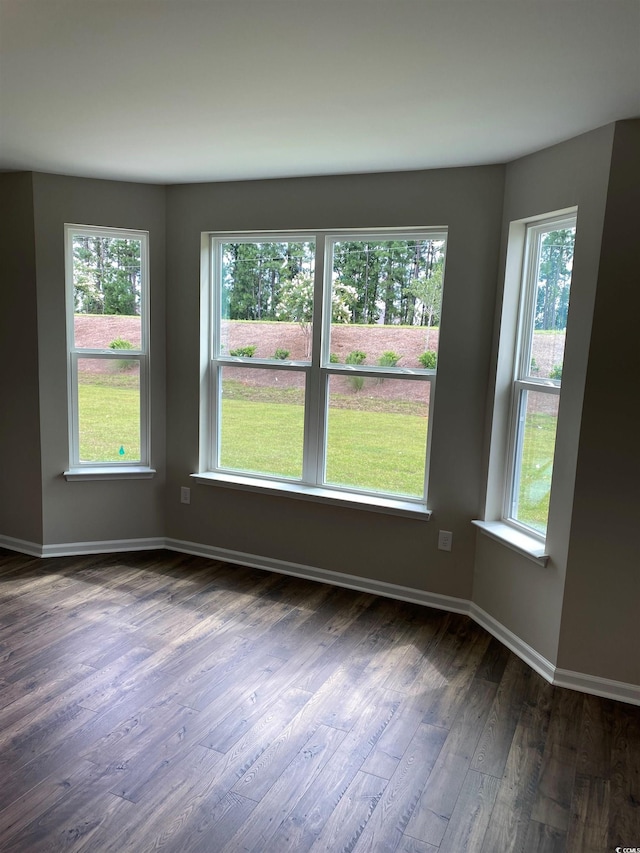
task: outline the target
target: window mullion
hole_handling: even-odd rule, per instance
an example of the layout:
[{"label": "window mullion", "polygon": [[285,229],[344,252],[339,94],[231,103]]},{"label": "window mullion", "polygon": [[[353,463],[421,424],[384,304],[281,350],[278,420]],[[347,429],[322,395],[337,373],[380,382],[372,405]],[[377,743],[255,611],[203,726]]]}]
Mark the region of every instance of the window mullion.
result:
[{"label": "window mullion", "polygon": [[303,456],[303,481],[312,484],[320,484],[324,465],[325,399],[326,395],[323,388],[324,379],[321,368],[321,357],[323,337],[323,286],[325,266],[325,244],[324,235],[317,233],[315,248],[313,313],[311,355],[311,364],[307,371],[305,410],[305,432]]},{"label": "window mullion", "polygon": [[427,431],[427,445],[426,443],[427,452],[425,462],[424,486],[423,497],[426,502],[428,495],[429,474],[432,440],[433,416],[433,411],[435,395],[436,376],[434,372],[427,381],[429,382],[429,405]]},{"label": "window mullion", "polygon": [[70,419],[69,429],[70,437],[70,454],[71,466],[75,467],[79,465],[79,416],[78,393],[78,355],[77,351],[71,351],[69,355],[70,359],[69,381]]}]

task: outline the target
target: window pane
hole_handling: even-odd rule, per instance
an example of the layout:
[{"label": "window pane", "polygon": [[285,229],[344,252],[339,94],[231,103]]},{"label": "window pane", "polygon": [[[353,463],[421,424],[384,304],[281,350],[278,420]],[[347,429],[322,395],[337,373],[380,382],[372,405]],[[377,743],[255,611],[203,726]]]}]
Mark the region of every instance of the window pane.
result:
[{"label": "window pane", "polygon": [[575,228],[543,232],[539,237],[533,312],[533,323],[529,370],[532,377],[561,379],[563,364],[565,336],[569,303],[575,233]]},{"label": "window pane", "polygon": [[559,396],[542,392],[521,391],[521,397],[515,463],[515,470],[511,517],[541,533],[546,534],[555,444]]},{"label": "window pane", "polygon": [[141,458],[140,437],[140,362],[137,358],[121,359],[78,358],[78,407],[79,429],[79,462],[112,462],[139,463]]},{"label": "window pane", "polygon": [[73,238],[74,337],[76,348],[107,348],[111,346],[138,349],[141,345],[141,241],[137,239],[118,239],[110,237],[75,234]]},{"label": "window pane", "polygon": [[418,239],[383,241],[368,240],[354,241],[336,241],[333,245],[332,278],[332,318],[330,348],[331,362],[416,368],[436,366],[442,296],[445,241],[441,239]]},{"label": "window pane", "polygon": [[219,466],[226,469],[300,479],[302,477],[305,376],[304,372],[251,368],[221,367],[222,400],[220,411],[220,437]]},{"label": "window pane", "polygon": [[225,355],[288,360],[310,360],[311,328],[313,316],[313,287],[315,243],[309,242],[246,242],[222,244],[221,275],[221,324],[218,354]]},{"label": "window pane", "polygon": [[329,399],[327,432],[326,483],[364,490],[419,498],[423,498],[424,486],[430,385],[429,381],[333,376],[329,376]]}]

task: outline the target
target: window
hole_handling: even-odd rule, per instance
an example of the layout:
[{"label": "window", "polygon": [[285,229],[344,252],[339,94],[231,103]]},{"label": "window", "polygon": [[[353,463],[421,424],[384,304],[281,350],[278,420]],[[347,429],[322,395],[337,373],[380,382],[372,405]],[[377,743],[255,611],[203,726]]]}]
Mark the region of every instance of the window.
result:
[{"label": "window", "polygon": [[210,264],[204,304],[209,304],[208,361],[210,400],[204,468],[221,478],[250,478],[255,486],[276,481],[287,491],[333,497],[346,493],[374,506],[388,499],[425,511],[430,427],[436,373],[446,233],[422,229],[409,232],[368,232],[206,235],[205,254]]},{"label": "window", "polygon": [[68,362],[69,375],[70,473],[86,473],[98,469],[120,475],[127,470],[149,468],[148,406],[148,236],[146,232],[68,225],[65,230]]},{"label": "window", "polygon": [[530,223],[526,227],[520,309],[513,386],[507,482],[504,517],[509,522],[540,538],[546,537],[554,459],[556,430],[562,381],[565,335],[568,315],[576,223],[575,215]]}]

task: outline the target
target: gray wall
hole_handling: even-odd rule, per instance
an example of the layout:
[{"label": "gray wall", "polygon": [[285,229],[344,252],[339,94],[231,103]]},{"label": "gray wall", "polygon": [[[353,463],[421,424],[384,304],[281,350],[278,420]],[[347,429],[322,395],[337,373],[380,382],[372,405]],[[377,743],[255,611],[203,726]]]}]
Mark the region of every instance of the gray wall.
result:
[{"label": "gray wall", "polygon": [[[550,508],[547,541],[552,558],[544,568],[478,532],[473,593],[473,602],[554,664],[557,660],[573,501],[577,453],[593,308],[596,290],[613,133],[611,125],[507,165],[500,288],[504,279],[507,230],[510,222],[578,205],[578,220],[560,407],[556,443],[556,460]],[[493,453],[505,452],[499,440],[493,444]],[[500,333],[498,313],[496,320],[496,343]],[[493,405],[493,386],[489,394],[488,407]],[[495,419],[493,429],[500,430],[499,418]],[[494,346],[494,364],[497,358],[497,346]],[[501,484],[493,483],[490,487],[497,489]]]},{"label": "gray wall", "polygon": [[[168,455],[167,536],[465,598],[471,595],[474,540],[470,520],[477,515],[480,498],[483,422],[494,310],[504,173],[503,166],[422,172],[345,176],[172,187],[168,189],[167,245],[168,249]],[[435,511],[431,523],[283,498],[271,498],[210,485],[193,485],[191,506],[179,504],[179,489],[198,466],[200,232],[210,230],[406,226],[449,226],[449,236],[433,438],[429,506]],[[436,550],[438,528],[454,531],[454,550],[449,554]]]},{"label": "gray wall", "polygon": [[[47,545],[63,543],[150,537],[162,537],[164,530],[163,513],[165,438],[165,190],[161,187],[39,174],[33,174],[37,289],[39,358],[39,392],[42,454],[43,542]],[[148,230],[150,251],[152,450],[152,465],[159,471],[153,480],[120,480],[101,482],[67,482],[61,474],[68,466],[68,429],[65,318],[64,223]]]},{"label": "gray wall", "polygon": [[0,534],[30,542],[42,542],[42,497],[38,386],[38,354],[39,350],[36,295],[32,176],[26,173],[0,175]]},{"label": "gray wall", "polygon": [[640,357],[639,337],[640,311],[640,240],[638,232],[640,204],[640,120],[616,124],[607,202],[579,446],[576,485],[558,663],[563,668],[640,685],[640,661],[638,634],[640,594]]}]

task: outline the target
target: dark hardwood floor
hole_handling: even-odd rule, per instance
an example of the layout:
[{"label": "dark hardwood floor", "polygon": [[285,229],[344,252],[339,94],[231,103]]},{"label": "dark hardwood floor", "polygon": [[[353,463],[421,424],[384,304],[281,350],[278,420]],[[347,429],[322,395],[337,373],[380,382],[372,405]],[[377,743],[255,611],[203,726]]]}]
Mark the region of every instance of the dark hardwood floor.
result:
[{"label": "dark hardwood floor", "polygon": [[22,853],[65,851],[256,853],[296,852],[501,853],[614,853],[617,846],[640,846],[640,708],[552,687],[466,617],[214,561],[164,552],[39,560],[0,551],[0,851]]}]

